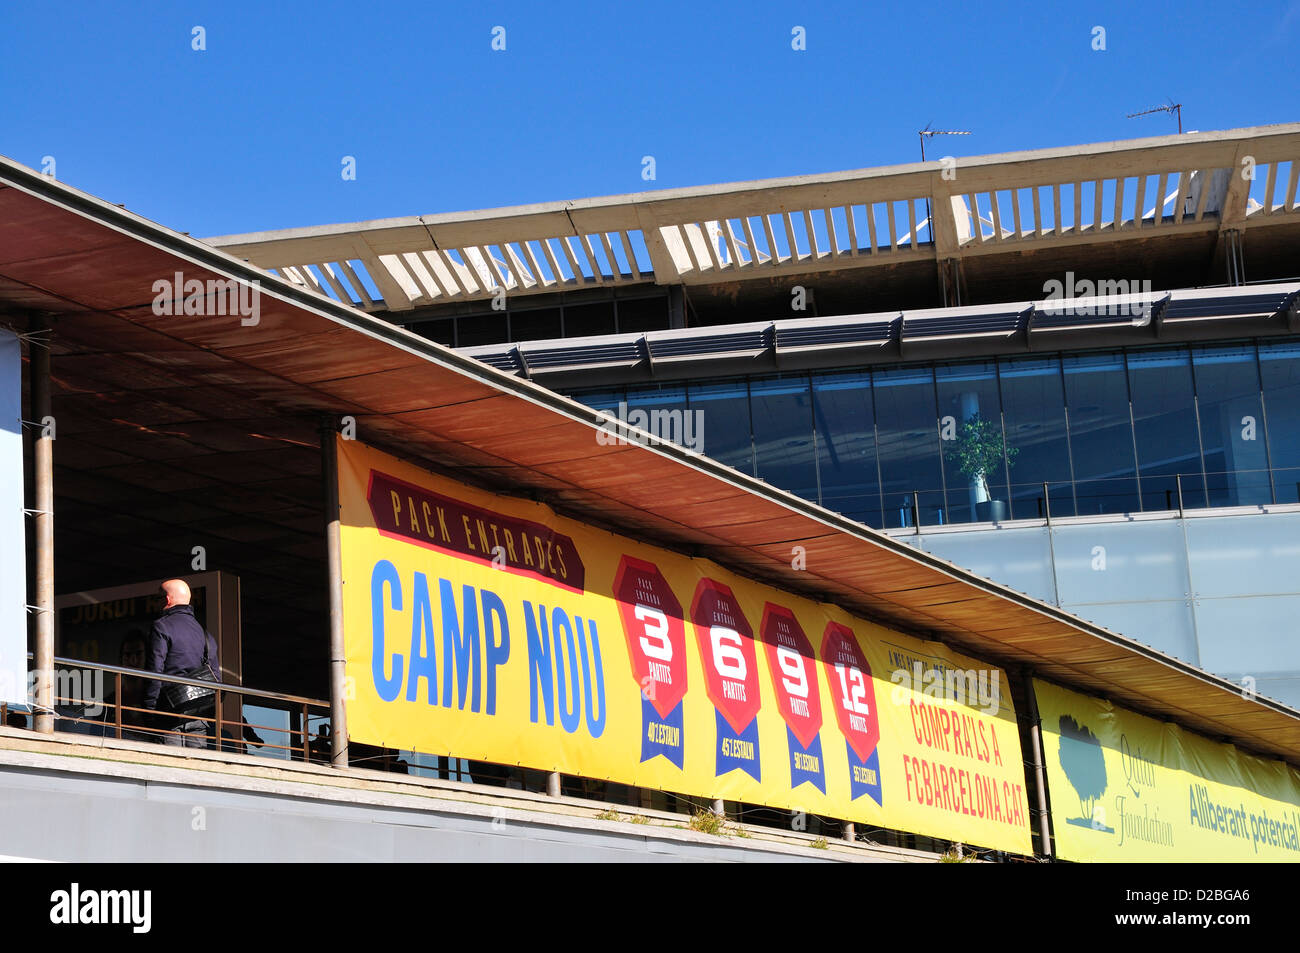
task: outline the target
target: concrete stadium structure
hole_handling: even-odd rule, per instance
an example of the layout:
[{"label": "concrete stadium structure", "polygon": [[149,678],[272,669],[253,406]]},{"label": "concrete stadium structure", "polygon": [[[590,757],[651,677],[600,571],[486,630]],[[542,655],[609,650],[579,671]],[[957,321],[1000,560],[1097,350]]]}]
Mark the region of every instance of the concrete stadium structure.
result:
[{"label": "concrete stadium structure", "polygon": [[[1300,410],[1300,125],[1290,124],[950,160],[832,174],[218,238],[211,243],[296,281],[612,413],[705,413],[704,453],[1009,585],[1294,705],[1300,705],[1300,651],[1290,624],[1300,610]],[[1011,455],[989,491],[973,488],[948,458],[944,431],[982,411]]]},{"label": "concrete stadium structure", "polygon": [[[336,564],[337,494],[325,449],[341,416],[355,417],[376,447],[487,490],[542,501],[561,513],[677,551],[1002,666],[1014,674],[1036,853],[1052,856],[1038,727],[1022,689],[1034,674],[1272,759],[1300,763],[1300,655],[1288,633],[1300,603],[1294,541],[1300,514],[1299,246],[1300,125],[1287,125],[489,211],[195,240],[0,159],[0,315],[23,342],[29,391],[23,421],[57,418],[59,443],[36,431],[29,456],[34,670],[53,670],[54,595],[171,576],[197,545],[242,582],[243,664],[244,711],[284,717],[278,761],[245,755],[241,743],[188,756],[129,741],[57,732],[51,689],[38,683],[32,730],[0,729],[1,854],[30,858],[921,860],[948,845],[893,830],[871,840],[838,823],[726,841],[679,829],[681,803],[611,783],[585,802],[578,784],[551,793],[465,783],[466,762],[435,759],[424,777],[392,777],[347,744]],[[248,336],[235,313],[186,322],[151,308],[153,282],[180,272],[260,287],[260,336]],[[627,410],[705,413],[702,453],[664,439],[609,447],[597,435]],[[992,424],[1002,473],[957,470],[945,441],[979,415]],[[789,540],[802,540],[826,557],[805,569],[789,565]],[[308,734],[333,723],[329,766],[315,762]],[[184,814],[198,805],[218,836],[192,841]],[[34,837],[28,825],[62,830],[58,839]],[[1046,288],[1070,288],[1065,308]]]}]

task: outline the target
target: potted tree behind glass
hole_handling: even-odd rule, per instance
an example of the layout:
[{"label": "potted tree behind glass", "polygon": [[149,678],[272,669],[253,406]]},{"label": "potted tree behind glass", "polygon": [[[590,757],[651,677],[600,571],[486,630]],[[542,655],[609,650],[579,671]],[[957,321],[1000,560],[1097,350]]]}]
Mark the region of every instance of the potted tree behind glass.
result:
[{"label": "potted tree behind glass", "polygon": [[1004,499],[992,499],[988,476],[997,472],[1004,460],[1009,469],[1019,452],[1014,448],[1004,447],[1000,426],[976,413],[963,423],[947,452],[950,461],[960,473],[969,479],[972,507],[977,521],[1004,521],[1009,518],[1009,507]]}]

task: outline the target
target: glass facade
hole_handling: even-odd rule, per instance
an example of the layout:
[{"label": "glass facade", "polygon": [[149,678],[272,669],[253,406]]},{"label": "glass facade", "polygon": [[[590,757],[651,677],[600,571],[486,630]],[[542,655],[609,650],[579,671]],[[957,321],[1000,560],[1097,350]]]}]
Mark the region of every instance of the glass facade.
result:
[{"label": "glass facade", "polygon": [[882,526],[883,521],[873,399],[870,376],[864,373],[816,374],[811,380],[816,458],[821,503],[830,509],[872,526]]},{"label": "glass facade", "polygon": [[1295,571],[1300,554],[1300,512],[1221,515],[1193,511],[1184,517],[1076,522],[1043,526],[946,528],[930,527],[898,538],[1004,584],[1292,706],[1300,707],[1300,639],[1295,638],[1295,619],[1300,616],[1300,580]]},{"label": "glass facade", "polygon": [[[702,427],[703,453],[878,529],[910,528],[901,540],[1285,703],[1300,706],[1300,640],[1293,635],[1300,610],[1300,513],[1218,514],[1207,508],[1300,502],[1300,339],[997,358],[983,361],[638,386],[576,395],[596,407],[691,410]],[[1049,504],[1052,517],[1083,517],[1045,525],[952,526],[1046,516]],[[1141,511],[1175,514],[1131,520],[1106,515]]]},{"label": "glass facade", "polygon": [[621,401],[629,408],[689,410],[702,428],[702,453],[879,529],[1041,517],[1080,516],[1300,501],[1300,339],[995,359],[982,362],[765,376],[622,388],[574,395],[593,406],[615,412]]}]

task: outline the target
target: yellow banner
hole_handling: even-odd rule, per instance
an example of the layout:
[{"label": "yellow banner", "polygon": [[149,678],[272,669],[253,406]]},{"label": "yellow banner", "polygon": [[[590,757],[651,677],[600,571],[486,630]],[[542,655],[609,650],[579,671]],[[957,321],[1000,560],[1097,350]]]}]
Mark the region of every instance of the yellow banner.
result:
[{"label": "yellow banner", "polygon": [[1082,695],[1037,679],[1033,682],[1040,714],[1055,844],[1060,858],[1083,861],[1300,861],[1300,773],[1284,763],[1247,755],[1231,745],[1217,742],[1113,705],[1109,701]]},{"label": "yellow banner", "polygon": [[1031,852],[1021,748],[1004,671],[729,572],[714,563],[653,547],[558,516],[544,505],[495,495],[440,478],[353,441],[338,440],[350,739],[385,747],[523,766],[687,794],[770,805],[1019,853]]}]

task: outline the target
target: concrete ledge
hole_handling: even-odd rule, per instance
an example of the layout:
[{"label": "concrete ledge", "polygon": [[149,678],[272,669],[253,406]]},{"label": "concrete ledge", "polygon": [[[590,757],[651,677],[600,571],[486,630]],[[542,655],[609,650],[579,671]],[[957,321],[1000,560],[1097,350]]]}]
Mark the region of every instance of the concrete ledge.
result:
[{"label": "concrete ledge", "polygon": [[[49,859],[297,860],[301,859],[410,860],[667,860],[895,862],[934,862],[934,854],[867,844],[818,839],[802,832],[731,825],[723,837],[690,830],[685,815],[572,798],[553,798],[527,791],[351,768],[343,771],[320,765],[76,735],[39,735],[28,730],[0,728],[0,828],[9,854]],[[124,857],[121,838],[83,839],[93,825],[68,823],[67,811],[122,798],[165,809],[170,818],[159,829],[179,836],[138,844]],[[189,813],[249,818],[256,814],[256,822],[206,826],[211,834],[245,828],[262,830],[262,844],[190,836]],[[17,847],[39,819],[23,817],[24,807],[46,812],[53,828],[79,831],[80,841],[61,850],[56,836],[45,854],[35,840],[24,850]],[[418,853],[412,857],[407,844],[387,841],[393,829],[422,832]],[[368,852],[366,838],[355,829],[357,823],[386,829]],[[157,811],[146,809],[133,821],[153,825]],[[311,843],[293,835],[296,829],[311,832]],[[266,836],[266,831],[284,830],[284,837]]]}]

